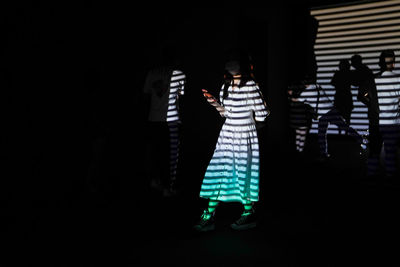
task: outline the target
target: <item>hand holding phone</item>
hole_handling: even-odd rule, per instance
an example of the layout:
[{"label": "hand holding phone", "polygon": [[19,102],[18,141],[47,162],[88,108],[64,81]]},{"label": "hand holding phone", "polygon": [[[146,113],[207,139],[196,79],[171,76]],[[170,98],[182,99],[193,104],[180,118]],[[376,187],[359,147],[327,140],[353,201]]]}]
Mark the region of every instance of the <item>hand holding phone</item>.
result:
[{"label": "hand holding phone", "polygon": [[217,100],[214,96],[209,93],[208,92],[206,89],[202,89],[203,94],[204,96],[211,105],[215,107],[222,117],[225,117],[225,108],[219,104]]},{"label": "hand holding phone", "polygon": [[206,89],[202,89],[203,94],[205,98],[206,98],[208,102],[213,103],[217,102],[217,101],[214,96],[209,93],[208,92]]}]

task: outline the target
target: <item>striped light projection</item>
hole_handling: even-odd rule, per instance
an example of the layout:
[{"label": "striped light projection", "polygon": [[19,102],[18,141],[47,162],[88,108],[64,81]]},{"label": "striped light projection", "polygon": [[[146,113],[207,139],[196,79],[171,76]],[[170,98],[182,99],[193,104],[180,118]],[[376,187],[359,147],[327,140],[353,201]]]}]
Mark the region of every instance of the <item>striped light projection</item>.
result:
[{"label": "striped light projection", "polygon": [[224,106],[226,119],[221,129],[212,159],[211,159],[206,171],[201,188],[200,197],[208,199],[229,202],[240,202],[244,204],[251,202],[258,201],[259,197],[259,172],[260,164],[258,139],[255,121],[264,121],[269,114],[259,88],[254,81],[248,81],[244,86],[240,87],[230,85],[228,89],[228,95],[224,100],[222,88],[220,94],[220,103]]},{"label": "striped light projection", "polygon": [[[339,60],[344,59],[350,60],[351,56],[355,54],[361,55],[364,63],[375,73],[379,72],[379,56],[382,50],[387,49],[393,49],[397,58],[400,54],[400,0],[393,0],[389,1],[362,1],[344,5],[332,7],[320,7],[311,9],[310,13],[318,22],[318,31],[314,48],[317,66],[317,82],[333,102],[335,89],[330,83],[335,71],[338,70]],[[352,87],[352,91],[354,108],[351,115],[350,125],[361,134],[367,134],[368,125],[367,110],[366,106],[357,100],[357,87]],[[338,128],[334,125],[329,125],[328,134],[339,134]],[[312,127],[309,133],[317,133],[317,121],[313,121]],[[395,71],[398,71],[397,66]]]}]

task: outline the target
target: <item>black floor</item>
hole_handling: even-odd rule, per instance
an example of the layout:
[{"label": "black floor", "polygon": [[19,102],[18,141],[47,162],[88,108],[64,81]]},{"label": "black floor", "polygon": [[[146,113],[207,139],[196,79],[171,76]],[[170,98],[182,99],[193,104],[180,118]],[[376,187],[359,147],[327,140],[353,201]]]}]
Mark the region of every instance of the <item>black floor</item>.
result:
[{"label": "black floor", "polygon": [[48,262],[58,266],[65,262],[72,266],[89,266],[109,262],[114,266],[308,266],[362,266],[370,264],[377,266],[400,266],[400,261],[397,256],[399,249],[399,188],[395,182],[380,178],[376,181],[366,181],[365,176],[365,156],[360,155],[357,147],[352,140],[345,138],[330,138],[331,159],[326,162],[317,162],[316,137],[310,136],[306,153],[300,157],[293,155],[275,157],[264,153],[261,180],[260,201],[256,207],[260,220],[257,228],[239,232],[231,230],[228,226],[241,214],[241,206],[235,203],[222,203],[217,210],[217,230],[203,234],[194,233],[191,229],[207,203],[198,197],[202,171],[206,166],[206,160],[191,161],[191,153],[184,152],[180,172],[179,194],[174,197],[166,198],[146,187],[122,187],[118,194],[103,194],[84,192],[77,197],[70,196],[68,204],[52,205],[44,199],[18,204],[2,216],[3,259],[14,263],[24,259],[33,262]]}]

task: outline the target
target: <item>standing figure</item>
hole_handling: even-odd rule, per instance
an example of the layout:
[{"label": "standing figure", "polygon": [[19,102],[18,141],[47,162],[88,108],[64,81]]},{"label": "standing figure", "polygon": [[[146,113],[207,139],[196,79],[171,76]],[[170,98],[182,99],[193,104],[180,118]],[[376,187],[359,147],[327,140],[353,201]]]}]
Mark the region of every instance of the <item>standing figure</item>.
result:
[{"label": "standing figure", "polygon": [[[147,173],[153,187],[162,188],[164,196],[169,196],[175,194],[175,188],[177,169],[179,154],[179,126],[181,119],[179,108],[179,99],[184,93],[186,77],[182,70],[178,69],[176,64],[171,64],[175,60],[167,57],[165,63],[151,70],[147,75],[144,87],[144,93],[149,95],[150,99],[150,104],[148,120],[149,122],[149,130],[147,138],[149,139],[146,157],[147,167]],[[169,159],[163,157],[162,148],[166,143],[169,148]],[[160,173],[161,166],[169,166],[169,174],[162,173],[154,174],[157,169]],[[156,161],[155,157],[162,157]]]},{"label": "standing figure", "polygon": [[[394,177],[398,174],[397,157],[398,147],[400,140],[400,78],[399,74],[394,72],[395,56],[394,51],[390,50],[386,50],[381,53],[380,59],[381,71],[376,77],[375,80],[377,92],[380,113],[379,114],[379,128],[382,138],[385,155],[385,172],[387,177]],[[376,171],[376,169],[371,169],[375,166],[372,163],[370,171]],[[375,160],[377,165],[379,158],[370,159]],[[382,141],[379,146],[382,147]]]},{"label": "standing figure", "polygon": [[357,143],[360,145],[362,152],[366,150],[366,139],[358,133],[355,129],[348,125],[342,115],[338,111],[335,107],[333,102],[330,98],[321,87],[320,85],[316,84],[314,79],[308,77],[303,81],[306,87],[299,97],[299,101],[303,101],[309,104],[314,108],[317,113],[318,123],[318,140],[320,152],[321,160],[327,160],[330,156],[328,149],[327,130],[330,124],[334,124],[340,129],[344,129],[347,133],[349,135],[356,139]]},{"label": "standing figure", "polygon": [[341,114],[348,125],[350,124],[351,113],[354,107],[353,102],[351,90],[351,79],[350,64],[348,60],[342,59],[339,63],[339,70],[335,72],[333,77],[331,83],[335,88],[334,105],[337,111]]},{"label": "standing figure", "polygon": [[307,135],[311,126],[312,120],[316,115],[315,111],[310,105],[299,100],[301,92],[305,89],[304,85],[300,84],[294,84],[288,87],[289,114],[289,127],[295,130],[295,144],[296,152],[301,153],[304,151],[306,140]]},{"label": "standing figure", "polygon": [[379,129],[379,108],[376,85],[375,82],[375,75],[367,65],[362,63],[362,56],[356,54],[351,57],[351,64],[355,69],[352,73],[352,85],[357,86],[358,88],[358,92],[357,99],[365,105],[368,109],[368,118],[369,122],[368,129],[369,134],[368,136],[369,150],[367,164],[367,176],[373,176],[378,165],[375,159],[380,157],[382,138]]},{"label": "standing figure", "polygon": [[208,206],[204,211],[199,222],[193,228],[199,231],[207,231],[215,229],[214,218],[215,210],[219,202],[239,202],[243,204],[244,210],[240,218],[230,226],[234,229],[240,230],[256,227],[255,211],[252,203],[259,201],[260,153],[256,125],[256,121],[264,121],[270,113],[259,88],[251,77],[248,64],[237,60],[233,60],[226,63],[225,67],[226,73],[226,80],[220,92],[220,102],[204,89],[203,93],[209,103],[218,110],[219,114],[226,118],[220,132],[214,153],[205,173],[200,192],[201,197],[209,200]]}]

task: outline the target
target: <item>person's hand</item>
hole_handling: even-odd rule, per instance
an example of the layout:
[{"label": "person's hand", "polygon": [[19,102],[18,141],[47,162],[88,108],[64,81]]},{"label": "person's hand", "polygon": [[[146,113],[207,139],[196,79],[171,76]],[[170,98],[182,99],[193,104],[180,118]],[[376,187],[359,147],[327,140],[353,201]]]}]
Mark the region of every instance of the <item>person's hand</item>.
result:
[{"label": "person's hand", "polygon": [[214,96],[209,93],[208,92],[206,89],[202,89],[203,95],[210,104],[216,103],[217,101]]},{"label": "person's hand", "polygon": [[211,105],[214,106],[222,117],[225,117],[225,108],[219,104],[217,100],[214,96],[209,93],[208,92],[206,89],[202,89],[203,94],[204,96]]}]

